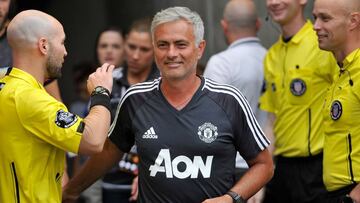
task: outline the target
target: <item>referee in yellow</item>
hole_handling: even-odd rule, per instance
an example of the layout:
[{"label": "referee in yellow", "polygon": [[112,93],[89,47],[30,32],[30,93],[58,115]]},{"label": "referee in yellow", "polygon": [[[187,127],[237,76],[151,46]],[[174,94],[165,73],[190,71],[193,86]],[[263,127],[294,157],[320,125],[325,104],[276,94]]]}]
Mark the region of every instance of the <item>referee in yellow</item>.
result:
[{"label": "referee in yellow", "polygon": [[324,146],[323,177],[328,192],[327,203],[335,203],[360,202],[360,96],[360,0],[316,0],[315,3],[313,13],[316,19],[314,27],[318,37],[319,47],[324,50],[331,51],[335,57],[340,67],[337,72],[334,82],[327,93],[323,110],[325,138]]},{"label": "referee in yellow", "polygon": [[322,117],[321,110],[327,89],[333,81],[333,77],[337,68],[336,62],[331,53],[319,49],[312,22],[304,17],[304,9],[308,1],[304,0],[266,0],[267,9],[272,20],[280,26],[281,35],[276,43],[269,49],[264,61],[264,72],[266,83],[266,89],[260,100],[260,108],[268,112],[268,121],[266,132],[269,137],[273,134],[275,147],[274,154],[276,158],[276,166],[273,178],[266,187],[264,203],[323,203],[326,192],[322,179],[322,167],[324,134],[322,126]]},{"label": "referee in yellow", "polygon": [[83,119],[69,112],[65,105],[55,99],[46,92],[43,86],[45,80],[60,77],[62,64],[67,53],[64,45],[65,35],[62,25],[52,16],[36,10],[28,10],[20,13],[10,22],[7,31],[8,40],[13,52],[13,67],[2,69],[0,75],[0,202],[5,203],[13,202],[56,203],[61,202],[61,179],[64,172],[65,152],[68,151],[90,155],[102,151],[110,124],[109,97],[109,92],[112,88],[112,71],[114,66],[105,64],[89,77],[87,86],[90,93],[92,91],[90,114]]}]

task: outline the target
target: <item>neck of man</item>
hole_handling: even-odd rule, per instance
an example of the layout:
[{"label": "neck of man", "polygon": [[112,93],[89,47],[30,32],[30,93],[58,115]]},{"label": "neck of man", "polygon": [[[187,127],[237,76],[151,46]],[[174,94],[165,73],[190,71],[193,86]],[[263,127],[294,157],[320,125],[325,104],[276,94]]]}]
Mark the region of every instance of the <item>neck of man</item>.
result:
[{"label": "neck of man", "polygon": [[145,82],[149,75],[151,71],[152,67],[151,66],[145,69],[145,70],[138,73],[135,73],[128,70],[127,74],[127,78],[129,85],[133,85],[141,82]]},{"label": "neck of man", "polygon": [[351,34],[346,37],[346,43],[344,43],[344,46],[339,48],[338,50],[332,51],[338,63],[343,63],[344,59],[352,52],[355,50],[360,48],[360,31],[349,33]]},{"label": "neck of man", "polygon": [[227,38],[228,45],[232,44],[234,41],[250,37],[257,37],[256,35],[256,31],[252,31],[251,30],[247,31],[245,31],[234,33],[236,32],[232,33],[229,33],[226,38]]},{"label": "neck of man", "polygon": [[293,36],[298,32],[299,32],[302,27],[303,27],[306,22],[305,18],[302,16],[298,16],[300,17],[296,17],[291,21],[289,21],[289,22],[282,25],[279,26],[281,26],[282,34],[284,38],[288,38]]},{"label": "neck of man", "polygon": [[32,75],[40,84],[44,84],[45,78],[46,67],[45,62],[38,60],[33,60],[38,57],[31,54],[32,53],[27,53],[19,54],[15,51],[13,51],[13,67],[15,67],[24,71]]},{"label": "neck of man", "polygon": [[199,87],[201,83],[201,80],[195,73],[188,76],[188,78],[175,81],[170,79],[162,78],[162,82],[160,87],[163,94],[169,103],[175,108],[179,110],[180,110],[188,104],[195,93]]}]

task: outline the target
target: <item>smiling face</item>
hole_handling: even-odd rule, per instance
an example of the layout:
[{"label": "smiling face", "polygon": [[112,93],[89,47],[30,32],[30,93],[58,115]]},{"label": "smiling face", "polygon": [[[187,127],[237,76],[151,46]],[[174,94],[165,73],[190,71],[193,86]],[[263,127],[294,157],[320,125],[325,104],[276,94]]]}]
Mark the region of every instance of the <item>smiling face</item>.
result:
[{"label": "smiling face", "polygon": [[316,32],[318,37],[319,47],[324,50],[333,51],[337,50],[342,49],[342,47],[345,43],[347,37],[346,33],[348,29],[349,20],[350,14],[341,4],[338,0],[316,0],[314,5],[313,14],[315,18],[314,29]]},{"label": "smiling face", "polygon": [[296,16],[301,15],[302,15],[303,8],[307,1],[305,0],[266,0],[266,2],[267,10],[272,19],[277,23],[281,25],[285,25],[291,23],[293,19],[294,20]]},{"label": "smiling face", "polygon": [[205,41],[201,41],[197,47],[195,43],[195,38],[193,29],[193,25],[184,20],[175,21],[164,23],[157,26],[154,31],[154,43],[155,59],[159,69],[163,78],[166,78],[172,80],[180,80],[186,78],[190,75],[195,75],[197,62],[201,57],[203,53],[205,46]]}]

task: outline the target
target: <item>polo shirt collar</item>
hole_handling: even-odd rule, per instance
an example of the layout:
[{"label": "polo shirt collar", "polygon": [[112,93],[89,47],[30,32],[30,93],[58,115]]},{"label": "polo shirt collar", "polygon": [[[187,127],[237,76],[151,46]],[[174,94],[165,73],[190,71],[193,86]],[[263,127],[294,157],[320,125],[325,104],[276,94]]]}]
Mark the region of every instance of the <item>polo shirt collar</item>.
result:
[{"label": "polo shirt collar", "polygon": [[[292,43],[296,44],[300,43],[301,40],[306,37],[309,33],[310,30],[311,32],[313,28],[312,28],[313,26],[310,20],[307,20],[305,24],[303,26],[295,35],[291,37],[291,40],[287,43]],[[279,40],[285,44],[288,44],[286,43],[282,40],[283,36],[281,35]]]},{"label": "polo shirt collar", "polygon": [[44,89],[43,85],[42,85],[30,74],[22,70],[15,67],[13,67],[10,72],[9,75],[16,78],[20,79],[30,84],[35,87],[37,87],[41,89]]},{"label": "polo shirt collar", "polygon": [[259,38],[255,37],[248,37],[240,39],[239,39],[235,41],[229,45],[228,49],[235,47],[241,44],[250,43],[257,42],[255,43],[260,43],[260,42]]},{"label": "polo shirt collar", "polygon": [[347,70],[351,68],[353,63],[357,60],[358,60],[360,52],[360,48],[353,50],[343,61],[343,65],[341,69],[342,70],[348,69]]}]

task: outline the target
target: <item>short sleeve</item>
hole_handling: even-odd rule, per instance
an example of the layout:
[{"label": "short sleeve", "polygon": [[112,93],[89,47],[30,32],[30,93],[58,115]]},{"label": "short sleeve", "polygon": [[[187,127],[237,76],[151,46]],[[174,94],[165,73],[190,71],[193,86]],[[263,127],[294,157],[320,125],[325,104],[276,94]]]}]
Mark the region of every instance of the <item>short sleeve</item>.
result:
[{"label": "short sleeve", "polygon": [[243,156],[245,160],[250,160],[256,157],[258,153],[266,149],[270,143],[269,141],[263,132],[254,115],[248,103],[243,95],[239,91],[236,97],[236,101],[234,105],[235,107],[232,114],[232,124],[234,131],[234,139],[236,148],[239,152],[241,156]]},{"label": "short sleeve", "polygon": [[67,111],[66,106],[52,97],[43,89],[25,89],[22,91],[16,93],[16,105],[20,121],[21,121],[25,129],[33,135],[44,141],[65,151],[69,151],[74,153],[78,153],[83,127],[83,119]]}]

